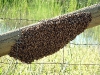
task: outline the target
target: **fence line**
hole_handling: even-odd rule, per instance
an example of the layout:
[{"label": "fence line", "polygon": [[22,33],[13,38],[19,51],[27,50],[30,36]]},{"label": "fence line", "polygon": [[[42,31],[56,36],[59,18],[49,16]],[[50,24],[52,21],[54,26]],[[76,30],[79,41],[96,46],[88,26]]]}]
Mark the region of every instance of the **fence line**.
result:
[{"label": "fence line", "polygon": [[[57,63],[53,62],[55,63],[30,63],[33,64],[60,64],[73,65],[96,65],[100,66],[100,64],[87,64],[89,63],[85,64],[80,64],[82,63],[78,64],[75,64],[71,63],[73,64],[65,63]],[[16,63],[18,62],[14,63],[8,63],[0,62],[2,64],[23,64],[21,63]],[[22,63],[25,64],[27,63]]]},{"label": "fence line", "polygon": [[69,44],[76,45],[100,45],[99,43],[97,44],[81,44],[71,43]]},{"label": "fence line", "polygon": [[16,18],[17,19],[13,18],[0,18],[2,20],[21,20],[32,21],[42,21],[40,20],[36,20],[30,19],[26,19],[18,18],[20,19]]}]

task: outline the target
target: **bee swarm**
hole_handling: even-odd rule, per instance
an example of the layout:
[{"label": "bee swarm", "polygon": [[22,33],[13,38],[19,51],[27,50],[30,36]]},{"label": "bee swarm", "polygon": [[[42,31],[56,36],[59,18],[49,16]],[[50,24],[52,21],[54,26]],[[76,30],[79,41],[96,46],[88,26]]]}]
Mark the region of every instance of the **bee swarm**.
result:
[{"label": "bee swarm", "polygon": [[21,30],[22,34],[20,38],[16,42],[12,48],[9,54],[10,56],[16,58],[14,59],[19,59],[21,61],[26,63],[30,63],[34,61],[35,60],[37,60],[44,57],[45,56],[51,55],[52,54],[58,51],[62,48],[70,41],[74,39],[77,35],[81,33],[86,29],[90,22],[92,18],[90,13],[89,13],[81,12],[83,13],[78,13],[70,14],[57,17],[59,18],[52,19],[41,21],[41,23],[40,24],[36,26],[32,26],[28,28],[25,28]]}]

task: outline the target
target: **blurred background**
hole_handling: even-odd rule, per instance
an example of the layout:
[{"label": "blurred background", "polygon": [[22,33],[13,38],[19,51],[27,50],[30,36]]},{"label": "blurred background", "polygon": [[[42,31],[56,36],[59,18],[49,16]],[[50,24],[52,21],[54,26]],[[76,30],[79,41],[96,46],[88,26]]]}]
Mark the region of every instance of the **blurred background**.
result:
[{"label": "blurred background", "polygon": [[[26,64],[12,58],[7,55],[2,57],[0,57],[0,75],[100,75],[100,32],[100,26],[96,26],[98,27],[91,28],[85,31],[79,35],[72,41],[59,51],[58,52],[54,54],[43,58],[37,61],[35,61],[31,64]],[[21,27],[38,22],[42,20],[54,17],[61,15],[66,14],[73,11],[80,9],[84,7],[92,5],[100,2],[100,0],[0,0],[0,34],[2,34],[12,30],[14,30]]]}]

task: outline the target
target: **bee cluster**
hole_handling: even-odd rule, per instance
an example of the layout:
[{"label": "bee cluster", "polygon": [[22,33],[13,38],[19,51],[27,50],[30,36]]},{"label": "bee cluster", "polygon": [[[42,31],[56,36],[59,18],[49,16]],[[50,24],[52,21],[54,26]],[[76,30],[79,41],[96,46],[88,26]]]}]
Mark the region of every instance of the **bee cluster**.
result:
[{"label": "bee cluster", "polygon": [[76,36],[84,31],[87,27],[92,19],[91,14],[89,13],[81,12],[83,13],[78,13],[70,14],[57,17],[59,18],[52,19],[41,21],[41,23],[40,24],[36,26],[32,26],[28,28],[22,29],[22,34],[20,38],[16,42],[12,48],[9,54],[10,56],[16,58],[14,59],[19,59],[21,61],[26,63],[30,63],[34,61],[35,60],[37,60],[44,57],[45,56],[50,55],[58,51],[66,45],[69,41],[73,40]]}]

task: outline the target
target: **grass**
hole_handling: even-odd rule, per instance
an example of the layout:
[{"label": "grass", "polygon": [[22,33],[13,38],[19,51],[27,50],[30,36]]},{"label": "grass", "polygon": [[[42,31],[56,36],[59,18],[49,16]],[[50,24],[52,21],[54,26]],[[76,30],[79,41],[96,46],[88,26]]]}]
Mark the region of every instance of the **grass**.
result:
[{"label": "grass", "polygon": [[[37,61],[34,61],[32,64],[28,65],[24,63],[25,64],[21,64],[22,63],[21,62],[17,60],[16,62],[13,58],[8,57],[10,56],[5,56],[0,59],[0,61],[4,61],[5,59],[5,62],[1,64],[3,66],[1,66],[3,70],[2,71],[1,75],[3,74],[4,75],[14,75],[12,74],[17,75],[33,75],[31,74],[36,75],[55,75],[53,74],[58,75],[74,75],[72,74],[77,75],[98,75],[100,74],[99,69],[100,71],[100,66],[98,64],[100,63],[100,57],[99,52],[97,47],[95,47],[95,50],[92,46],[88,47],[84,47],[83,49],[83,46],[68,45],[66,46],[58,52],[53,55],[47,56],[49,57],[44,57],[44,58]],[[64,50],[64,58],[63,55],[63,51]],[[3,64],[5,63],[11,63],[9,64]],[[63,65],[63,61],[65,62]],[[93,64],[97,64],[97,65],[93,65]],[[19,63],[20,63],[20,64],[16,64]],[[50,64],[51,63],[53,64]]]},{"label": "grass", "polygon": [[[2,63],[0,63],[0,75],[100,75],[99,69],[100,71],[100,65],[98,65],[100,62],[100,57],[99,46],[96,45],[92,46],[75,45],[71,45],[69,44],[56,53],[47,57],[44,57],[44,58],[37,61],[34,61],[32,64],[28,65],[12,58],[7,55],[0,58],[0,62],[4,62]],[[100,2],[100,0],[61,0],[0,0],[0,18],[4,18],[2,19],[0,19],[0,34],[4,33],[8,31],[13,30],[20,27],[37,22],[37,21],[53,17],[66,13],[79,9],[83,7],[87,6]],[[82,34],[80,36],[85,38],[86,42],[86,44],[91,43],[92,43],[89,38],[92,36],[94,40],[99,42],[99,27],[97,27],[87,30]],[[84,43],[80,41],[84,39],[79,39],[80,43]],[[4,19],[6,18],[8,18],[9,19]],[[75,42],[75,41],[76,40],[72,41]],[[23,19],[25,20],[20,20]],[[14,20],[15,19],[17,20]]]}]

